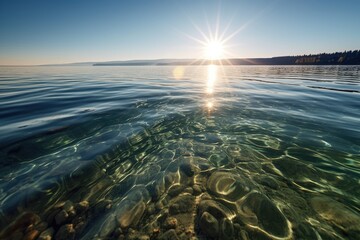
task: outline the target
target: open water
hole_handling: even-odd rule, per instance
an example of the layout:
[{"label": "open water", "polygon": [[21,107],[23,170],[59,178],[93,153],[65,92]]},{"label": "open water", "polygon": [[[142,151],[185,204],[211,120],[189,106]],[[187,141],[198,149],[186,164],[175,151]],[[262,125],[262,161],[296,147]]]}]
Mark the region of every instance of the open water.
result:
[{"label": "open water", "polygon": [[230,239],[360,239],[360,66],[219,66],[83,67],[0,67],[0,239]]}]

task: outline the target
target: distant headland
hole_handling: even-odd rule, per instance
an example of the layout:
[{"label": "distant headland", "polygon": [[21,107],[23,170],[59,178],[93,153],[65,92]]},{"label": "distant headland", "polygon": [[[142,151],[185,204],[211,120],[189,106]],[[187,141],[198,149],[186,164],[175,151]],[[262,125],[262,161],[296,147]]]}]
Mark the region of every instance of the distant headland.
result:
[{"label": "distant headland", "polygon": [[307,55],[287,56],[283,56],[268,58],[235,58],[215,60],[189,59],[169,59],[147,60],[116,61],[93,63],[93,66],[147,66],[178,65],[207,65],[211,64],[232,65],[360,65],[360,50],[355,50],[353,51],[349,51],[330,53],[313,54]]}]

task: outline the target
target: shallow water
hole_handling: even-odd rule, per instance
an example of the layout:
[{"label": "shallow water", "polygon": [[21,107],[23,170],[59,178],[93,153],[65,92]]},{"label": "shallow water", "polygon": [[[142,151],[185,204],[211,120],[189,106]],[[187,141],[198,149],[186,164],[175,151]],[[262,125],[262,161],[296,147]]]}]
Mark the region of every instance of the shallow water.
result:
[{"label": "shallow water", "polygon": [[177,239],[320,239],[360,239],[360,66],[238,66],[148,67],[0,67],[0,230],[0,238],[17,239],[49,235],[56,239]]}]

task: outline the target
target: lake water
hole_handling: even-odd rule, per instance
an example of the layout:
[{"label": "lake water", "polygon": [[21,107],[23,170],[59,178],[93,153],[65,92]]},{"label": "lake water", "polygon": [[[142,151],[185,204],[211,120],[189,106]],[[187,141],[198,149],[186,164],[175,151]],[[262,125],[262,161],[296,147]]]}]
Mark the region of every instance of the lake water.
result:
[{"label": "lake water", "polygon": [[360,66],[218,66],[211,65],[186,67],[163,66],[155,67],[0,67],[0,239],[51,239],[157,239],[360,239]]}]

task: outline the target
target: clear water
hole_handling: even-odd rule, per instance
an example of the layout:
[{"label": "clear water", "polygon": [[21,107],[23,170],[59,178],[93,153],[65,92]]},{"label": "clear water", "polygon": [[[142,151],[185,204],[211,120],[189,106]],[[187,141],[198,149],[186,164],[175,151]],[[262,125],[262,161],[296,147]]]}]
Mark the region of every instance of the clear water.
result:
[{"label": "clear water", "polygon": [[360,66],[242,66],[148,67],[46,67],[0,68],[0,230],[0,238],[18,239],[29,236],[49,235],[56,239],[177,239],[320,239],[360,239]]}]

